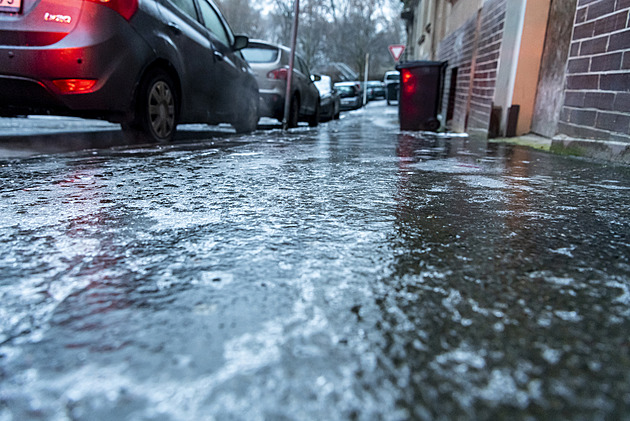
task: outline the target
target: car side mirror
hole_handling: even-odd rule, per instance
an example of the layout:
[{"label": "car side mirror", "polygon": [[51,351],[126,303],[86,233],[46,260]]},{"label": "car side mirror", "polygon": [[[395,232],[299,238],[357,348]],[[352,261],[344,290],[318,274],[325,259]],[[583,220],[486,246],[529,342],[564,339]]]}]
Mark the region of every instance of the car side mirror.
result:
[{"label": "car side mirror", "polygon": [[319,75],[311,75],[311,80],[314,82],[318,82],[322,80],[321,76]]},{"label": "car side mirror", "polygon": [[249,43],[249,39],[247,36],[243,35],[235,35],[234,40],[233,47],[232,47],[234,51],[238,51],[248,47]]}]

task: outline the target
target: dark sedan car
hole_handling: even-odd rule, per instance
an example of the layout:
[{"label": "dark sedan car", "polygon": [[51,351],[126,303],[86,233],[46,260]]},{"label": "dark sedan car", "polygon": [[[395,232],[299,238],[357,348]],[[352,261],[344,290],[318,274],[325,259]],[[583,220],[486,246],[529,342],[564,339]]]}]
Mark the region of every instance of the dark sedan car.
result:
[{"label": "dark sedan car", "polygon": [[378,99],[386,99],[386,95],[385,86],[383,82],[377,81],[367,81],[367,100],[370,101]]},{"label": "dark sedan car", "polygon": [[255,130],[258,119],[258,88],[253,73],[239,51],[248,45],[247,37],[234,35],[215,5],[209,0],[3,0],[0,9],[0,115],[33,114],[41,113],[96,118],[122,123],[123,128],[155,141],[166,141],[172,139],[178,123],[202,122],[212,124],[229,122],[241,133]]},{"label": "dark sedan car", "polygon": [[363,93],[360,82],[340,82],[333,85],[338,92],[341,99],[340,106],[341,104],[341,110],[353,110],[361,108],[363,105]]},{"label": "dark sedan car", "polygon": [[[264,41],[255,40],[250,42],[247,48],[243,49],[243,54],[250,64],[256,75],[260,91],[260,117],[270,117],[282,121],[284,116],[284,111],[289,62],[290,48]],[[310,126],[317,126],[319,122],[320,110],[320,95],[312,79],[307,65],[299,55],[295,55],[291,94],[290,109],[287,123],[289,127],[296,127],[299,121],[307,121]]]}]

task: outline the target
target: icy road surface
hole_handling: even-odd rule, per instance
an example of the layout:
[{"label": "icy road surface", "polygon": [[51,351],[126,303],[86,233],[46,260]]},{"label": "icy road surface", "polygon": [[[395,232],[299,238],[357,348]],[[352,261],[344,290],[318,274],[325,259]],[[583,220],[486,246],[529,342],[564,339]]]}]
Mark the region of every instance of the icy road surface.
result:
[{"label": "icy road surface", "polygon": [[135,145],[0,159],[0,420],[217,420],[630,419],[630,169],[551,155],[519,147],[492,145],[463,138],[436,138],[398,131],[395,108],[378,103],[315,129],[259,131],[250,136],[215,136],[200,130],[197,138],[166,145]]}]

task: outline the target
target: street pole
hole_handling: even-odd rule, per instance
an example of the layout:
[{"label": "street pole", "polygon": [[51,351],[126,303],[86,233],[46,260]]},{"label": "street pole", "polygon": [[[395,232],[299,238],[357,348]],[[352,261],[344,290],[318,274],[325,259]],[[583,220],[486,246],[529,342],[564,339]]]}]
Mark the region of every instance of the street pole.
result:
[{"label": "street pole", "polygon": [[297,42],[297,37],[299,17],[299,0],[295,0],[294,5],[294,15],[291,39],[291,51],[289,59],[289,66],[287,78],[286,90],[285,94],[284,113],[282,124],[282,129],[287,131],[288,125],[288,118],[290,111],[291,104],[292,80],[295,57],[295,53]]},{"label": "street pole", "polygon": [[367,105],[367,84],[368,80],[369,64],[369,59],[370,55],[368,52],[366,55],[366,60],[364,74],[364,83],[363,88],[364,86],[363,99],[363,105]]}]

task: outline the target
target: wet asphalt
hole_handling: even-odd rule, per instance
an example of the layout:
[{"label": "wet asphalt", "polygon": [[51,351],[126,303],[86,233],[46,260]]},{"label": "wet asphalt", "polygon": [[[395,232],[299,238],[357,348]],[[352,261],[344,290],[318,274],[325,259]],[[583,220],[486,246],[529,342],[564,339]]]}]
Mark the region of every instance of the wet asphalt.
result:
[{"label": "wet asphalt", "polygon": [[[72,148],[19,150],[0,158],[0,420],[412,420],[630,419],[630,167],[553,155],[527,148],[462,138],[398,131],[395,108],[380,102],[314,129],[305,126],[285,133],[272,127],[244,137],[195,127],[170,145],[111,144]],[[43,143],[64,142],[62,130]],[[105,127],[113,139],[121,132]]]}]

